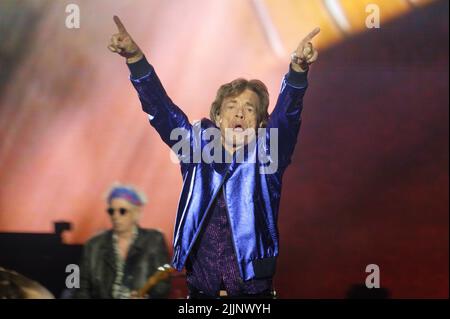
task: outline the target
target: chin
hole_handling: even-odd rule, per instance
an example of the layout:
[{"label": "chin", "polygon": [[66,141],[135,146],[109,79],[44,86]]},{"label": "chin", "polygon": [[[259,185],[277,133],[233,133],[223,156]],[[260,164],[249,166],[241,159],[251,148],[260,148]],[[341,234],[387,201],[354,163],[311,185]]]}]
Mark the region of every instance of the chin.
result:
[{"label": "chin", "polygon": [[226,135],[225,138],[227,145],[233,145],[233,147],[240,147],[248,144],[255,140],[256,136],[253,134],[247,132],[244,132],[240,133],[235,133],[230,135]]},{"label": "chin", "polygon": [[239,140],[234,139],[236,140],[226,141],[227,146],[228,145],[231,146],[235,149],[238,149],[245,146],[249,144],[249,141],[246,139],[237,139]]},{"label": "chin", "polygon": [[239,147],[244,145],[245,143],[244,139],[240,138],[237,136],[236,136],[232,138],[226,138],[225,141],[226,145],[234,147],[234,148]]}]

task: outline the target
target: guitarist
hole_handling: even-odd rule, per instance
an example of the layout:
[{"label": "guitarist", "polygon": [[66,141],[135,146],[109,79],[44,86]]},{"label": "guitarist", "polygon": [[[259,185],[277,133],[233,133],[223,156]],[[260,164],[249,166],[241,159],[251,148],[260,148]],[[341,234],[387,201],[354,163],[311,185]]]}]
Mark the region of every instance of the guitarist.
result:
[{"label": "guitarist", "polygon": [[[112,229],[95,236],[85,244],[82,257],[80,275],[80,287],[75,294],[76,298],[126,299],[135,297],[137,291],[146,284],[148,278],[155,274],[160,266],[169,262],[169,256],[166,243],[162,234],[156,230],[139,228],[138,222],[142,209],[146,202],[145,196],[134,188],[126,185],[114,185],[108,193],[106,201],[106,212],[110,218],[112,225]],[[166,298],[170,290],[170,281],[166,279],[159,282],[148,292],[148,298]]]}]

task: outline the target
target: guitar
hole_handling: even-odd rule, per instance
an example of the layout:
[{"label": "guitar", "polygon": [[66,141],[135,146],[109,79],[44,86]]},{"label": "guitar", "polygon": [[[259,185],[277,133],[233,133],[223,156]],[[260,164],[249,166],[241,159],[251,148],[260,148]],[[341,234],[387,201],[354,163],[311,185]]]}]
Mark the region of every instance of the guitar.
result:
[{"label": "guitar", "polygon": [[157,284],[161,281],[166,279],[169,278],[172,273],[177,271],[168,264],[166,264],[160,267],[159,267],[157,271],[150,277],[148,279],[143,287],[138,290],[137,295],[138,298],[144,298],[145,295]]}]

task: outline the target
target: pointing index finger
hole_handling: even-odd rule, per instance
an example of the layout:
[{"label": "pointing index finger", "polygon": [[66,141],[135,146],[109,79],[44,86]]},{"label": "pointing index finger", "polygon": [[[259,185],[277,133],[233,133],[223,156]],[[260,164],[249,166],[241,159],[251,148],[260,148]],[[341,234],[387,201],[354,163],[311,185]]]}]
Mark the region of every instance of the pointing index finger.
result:
[{"label": "pointing index finger", "polygon": [[122,33],[127,33],[127,31],[123,24],[118,16],[114,15],[113,19],[117,27],[119,32]]},{"label": "pointing index finger", "polygon": [[319,32],[320,34],[320,28],[318,27],[316,28],[312,31],[304,38],[302,42],[305,43],[311,41]]}]

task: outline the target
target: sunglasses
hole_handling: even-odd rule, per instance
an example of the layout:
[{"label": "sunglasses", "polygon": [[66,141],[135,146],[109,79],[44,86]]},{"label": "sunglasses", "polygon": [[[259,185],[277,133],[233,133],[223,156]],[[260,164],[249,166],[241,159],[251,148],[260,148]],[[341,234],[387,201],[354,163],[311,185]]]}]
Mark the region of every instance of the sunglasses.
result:
[{"label": "sunglasses", "polygon": [[115,211],[117,210],[120,214],[122,216],[126,215],[128,211],[126,208],[121,208],[117,209],[111,208],[109,208],[106,210],[109,215],[112,216],[113,216]]}]

